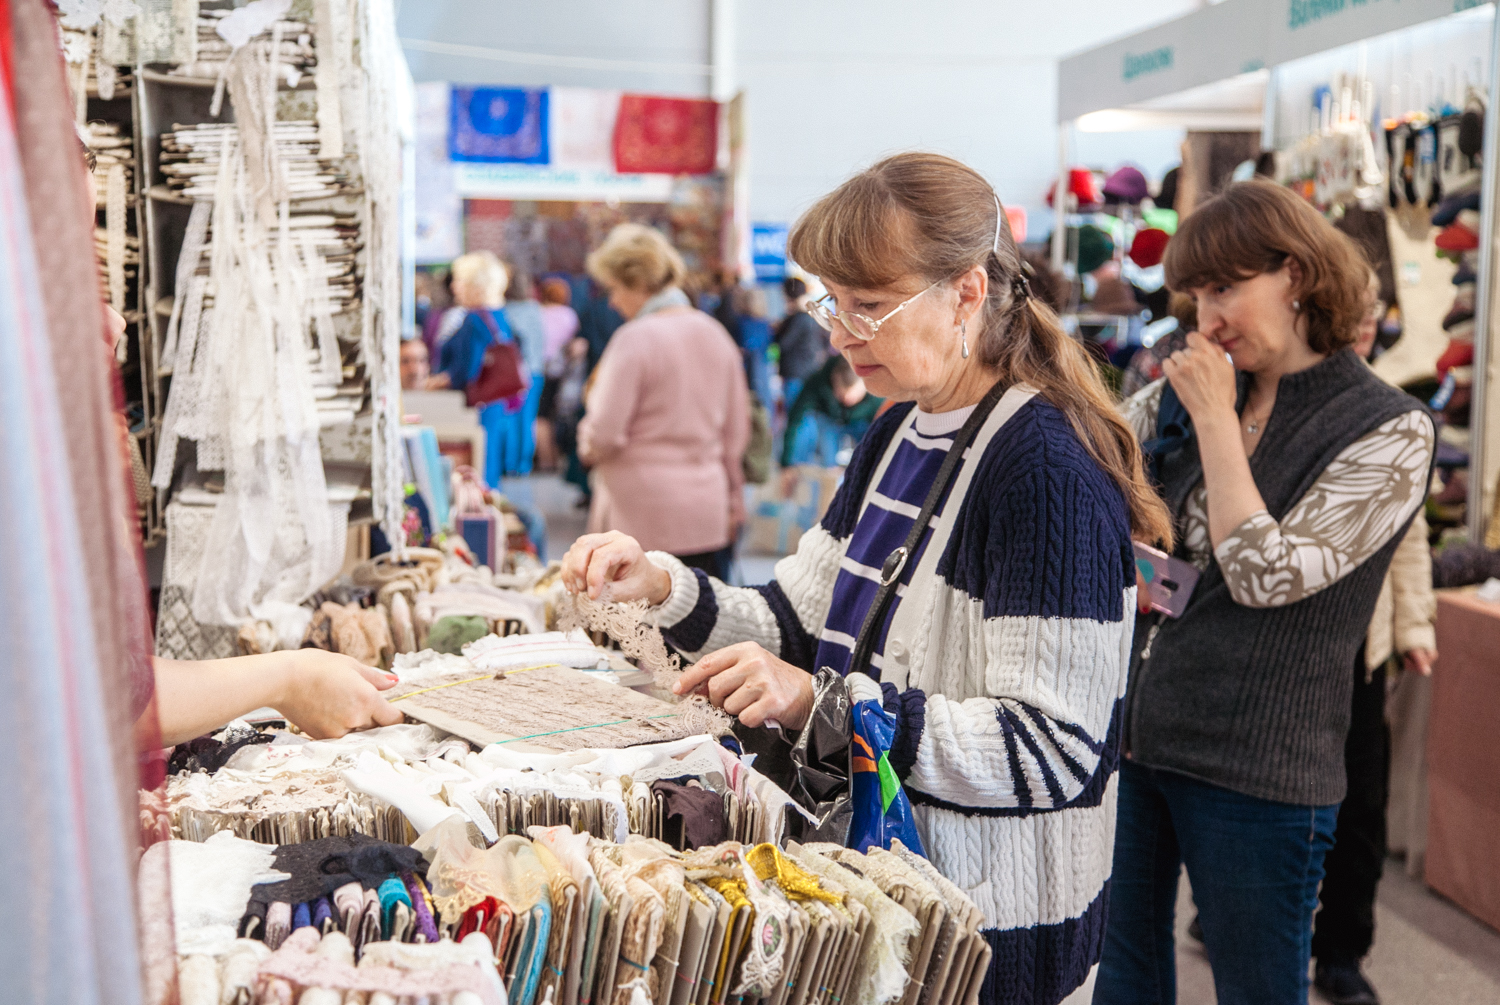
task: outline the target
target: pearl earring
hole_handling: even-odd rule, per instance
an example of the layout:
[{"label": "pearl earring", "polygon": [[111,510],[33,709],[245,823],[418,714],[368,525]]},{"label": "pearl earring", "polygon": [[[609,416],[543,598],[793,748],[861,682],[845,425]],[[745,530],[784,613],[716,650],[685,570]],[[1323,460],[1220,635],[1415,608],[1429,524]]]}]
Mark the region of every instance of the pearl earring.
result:
[{"label": "pearl earring", "polygon": [[966,338],[966,321],[960,321],[961,339],[961,352],[962,358],[967,359],[969,356],[969,349]]},{"label": "pearl earring", "polygon": [[1294,299],[1291,305],[1295,313],[1296,312],[1300,311],[1300,300]]}]

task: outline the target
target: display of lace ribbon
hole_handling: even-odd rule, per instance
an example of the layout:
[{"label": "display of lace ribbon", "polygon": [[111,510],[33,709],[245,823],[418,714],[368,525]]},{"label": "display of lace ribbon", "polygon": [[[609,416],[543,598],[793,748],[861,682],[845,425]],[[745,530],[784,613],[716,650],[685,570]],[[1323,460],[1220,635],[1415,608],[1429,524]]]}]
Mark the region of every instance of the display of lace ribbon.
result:
[{"label": "display of lace ribbon", "polygon": [[[639,668],[652,674],[656,688],[668,692],[684,672],[680,657],[669,650],[659,628],[650,621],[649,608],[645,599],[622,604],[594,600],[583,594],[565,593],[557,603],[556,615],[559,628],[565,631],[580,628],[593,632],[602,632],[618,644],[625,656],[633,660]],[[722,735],[732,730],[733,718],[712,705],[704,695],[694,694],[679,699],[684,708],[683,714],[692,724],[691,731]]]}]

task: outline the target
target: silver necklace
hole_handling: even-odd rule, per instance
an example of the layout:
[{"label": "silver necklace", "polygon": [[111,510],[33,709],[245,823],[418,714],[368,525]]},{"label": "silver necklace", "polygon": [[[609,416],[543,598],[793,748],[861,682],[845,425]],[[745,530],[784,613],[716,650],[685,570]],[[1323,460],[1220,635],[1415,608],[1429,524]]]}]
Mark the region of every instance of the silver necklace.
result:
[{"label": "silver necklace", "polygon": [[1257,435],[1261,428],[1261,424],[1268,418],[1269,410],[1266,415],[1258,418],[1251,414],[1251,420],[1246,427],[1246,432],[1250,435]]}]

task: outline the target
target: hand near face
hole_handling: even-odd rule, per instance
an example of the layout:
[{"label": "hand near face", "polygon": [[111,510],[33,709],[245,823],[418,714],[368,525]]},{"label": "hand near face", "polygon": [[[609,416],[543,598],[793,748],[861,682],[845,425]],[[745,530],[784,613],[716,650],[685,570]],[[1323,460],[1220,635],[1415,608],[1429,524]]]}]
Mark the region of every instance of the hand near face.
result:
[{"label": "hand near face", "polygon": [[1226,418],[1235,423],[1236,386],[1234,365],[1221,348],[1198,332],[1188,333],[1186,347],[1173,353],[1162,363],[1163,372],[1195,423],[1201,425],[1213,420]]},{"label": "hand near face", "polygon": [[780,660],[756,643],[744,642],[709,654],[687,669],[673,688],[675,694],[685,695],[704,688],[712,704],[735,716],[746,726],[758,727],[773,719],[785,728],[801,729],[809,718],[813,703],[812,676],[800,668]]}]

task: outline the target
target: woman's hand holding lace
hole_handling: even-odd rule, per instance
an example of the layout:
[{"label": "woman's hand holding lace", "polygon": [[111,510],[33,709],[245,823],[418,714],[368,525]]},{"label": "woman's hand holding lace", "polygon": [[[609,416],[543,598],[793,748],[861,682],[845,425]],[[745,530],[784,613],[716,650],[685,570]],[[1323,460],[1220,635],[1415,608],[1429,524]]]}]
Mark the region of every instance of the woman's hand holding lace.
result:
[{"label": "woman's hand holding lace", "polygon": [[802,669],[777,658],[757,643],[745,642],[708,654],[686,670],[673,688],[674,694],[687,695],[702,687],[713,705],[735,716],[747,727],[759,727],[772,720],[786,728],[799,729],[805,725],[813,704],[812,676]]},{"label": "woman's hand holding lace", "polygon": [[617,531],[580,536],[562,560],[562,581],[567,591],[585,594],[592,599],[618,603],[626,603],[644,598],[655,607],[666,601],[671,593],[671,578],[669,573],[652,563],[636,540]]}]

